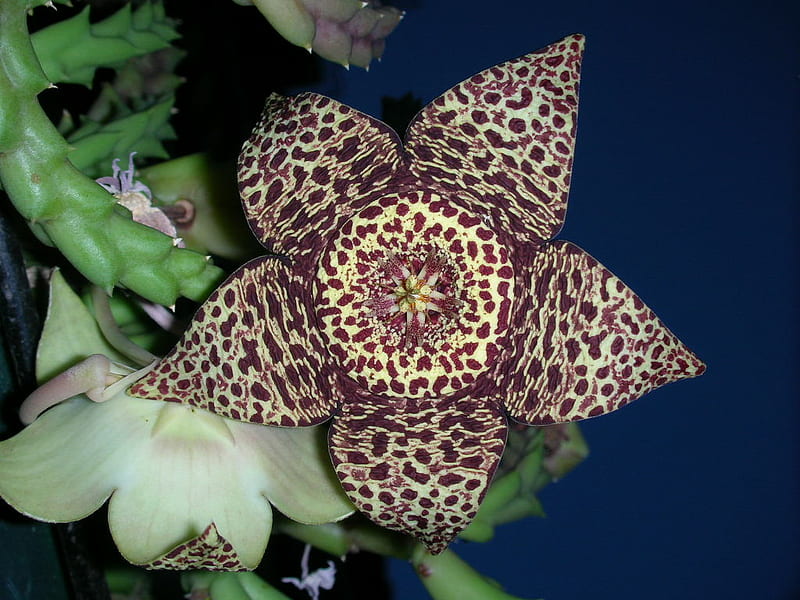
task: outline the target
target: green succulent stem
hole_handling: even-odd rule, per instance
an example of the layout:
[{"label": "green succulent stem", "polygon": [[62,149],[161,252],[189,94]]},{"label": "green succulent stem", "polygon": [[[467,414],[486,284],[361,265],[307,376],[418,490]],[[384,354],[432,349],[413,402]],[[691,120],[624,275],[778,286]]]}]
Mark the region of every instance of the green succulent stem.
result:
[{"label": "green succulent stem", "polygon": [[419,545],[414,552],[411,561],[414,568],[423,584],[434,600],[521,600],[520,598],[507,593],[494,582],[476,571],[452,551],[448,549],[436,556],[430,554],[423,546]]},{"label": "green succulent stem", "polygon": [[341,522],[318,525],[306,525],[283,518],[275,522],[275,531],[286,534],[335,556],[342,556],[352,551],[367,551],[386,556],[410,561],[415,544],[412,538],[377,526],[363,518],[356,516]]},{"label": "green succulent stem", "polygon": [[221,280],[223,272],[200,254],[174,247],[172,238],[153,229],[134,222],[128,211],[119,206],[111,195],[75,168],[68,159],[70,148],[40,107],[36,96],[51,85],[38,62],[27,29],[26,12],[42,1],[4,0],[0,5],[0,181],[15,207],[29,222],[40,239],[58,247],[70,262],[90,280],[110,293],[115,285],[122,285],[150,300],[165,305],[172,305],[180,294],[195,300],[203,300]]},{"label": "green succulent stem", "polygon": [[476,571],[449,549],[436,556],[430,554],[424,546],[407,536],[384,529],[358,517],[354,517],[341,522],[311,526],[281,518],[274,523],[275,531],[286,534],[335,556],[343,556],[349,552],[363,550],[402,560],[410,561],[417,574],[434,600],[522,600],[505,592],[493,582]]},{"label": "green succulent stem", "polygon": [[197,593],[200,597],[204,592],[209,600],[290,600],[290,598],[276,589],[252,572],[198,572],[189,572],[182,576],[183,584],[191,593]]}]

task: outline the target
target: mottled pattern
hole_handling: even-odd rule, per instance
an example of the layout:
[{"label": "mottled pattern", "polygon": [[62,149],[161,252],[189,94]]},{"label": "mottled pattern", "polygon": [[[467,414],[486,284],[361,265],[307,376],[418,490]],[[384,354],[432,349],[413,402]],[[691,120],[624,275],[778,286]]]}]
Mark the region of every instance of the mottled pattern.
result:
[{"label": "mottled pattern", "polygon": [[233,547],[225,538],[220,535],[216,526],[213,522],[205,529],[201,535],[178,546],[162,557],[145,566],[152,569],[187,570],[238,571],[248,570],[240,561]]},{"label": "mottled pattern", "polygon": [[513,332],[507,356],[487,377],[487,388],[502,390],[511,417],[535,425],[574,421],[610,412],[664,384],[701,374],[705,367],[663,324],[632,290],[584,251],[570,243],[555,241],[529,254],[529,269],[518,268],[519,277],[520,303],[514,313]]},{"label": "mottled pattern", "polygon": [[281,426],[306,426],[326,421],[341,397],[337,377],[328,365],[328,356],[317,329],[312,326],[313,312],[306,303],[308,299],[306,284],[277,259],[261,258],[252,261],[233,274],[203,305],[178,344],[147,377],[131,387],[130,394],[138,397],[180,402],[203,408],[232,419]]},{"label": "mottled pattern", "polygon": [[501,408],[489,399],[464,397],[460,399],[392,399],[372,398],[367,401],[346,402],[333,424],[330,433],[331,457],[345,491],[357,507],[379,525],[404,532],[412,532],[434,553],[440,552],[474,517],[501,456],[506,441],[507,425]]},{"label": "mottled pattern", "polygon": [[563,225],[572,165],[583,37],[576,34],[533,54],[488,69],[449,90],[422,110],[409,129],[405,152],[389,127],[330,99],[310,93],[291,98],[273,96],[239,159],[240,188],[251,227],[264,245],[291,258],[291,271],[263,258],[242,269],[209,300],[175,350],[136,392],[145,397],[184,401],[236,419],[284,425],[305,425],[322,421],[339,406],[331,431],[330,446],[337,472],[350,499],[375,522],[416,536],[437,553],[473,518],[502,450],[506,429],[504,409],[516,419],[533,424],[567,422],[609,412],[662,384],[701,373],[704,367],[627,287],[575,246],[550,240]]},{"label": "mottled pattern", "polygon": [[388,126],[366,115],[326,97],[307,92],[291,99],[274,94],[268,99],[260,121],[243,147],[238,163],[240,192],[251,229],[264,245],[306,263],[314,262],[329,235],[347,218],[369,201],[374,190],[387,182],[401,163],[401,147],[399,138]]},{"label": "mottled pattern", "polygon": [[[386,196],[365,209],[342,227],[322,258],[316,280],[317,294],[316,310],[320,327],[341,367],[361,386],[376,394],[401,397],[443,396],[470,385],[499,355],[507,329],[513,297],[513,273],[506,250],[480,219],[437,195],[427,192],[410,191]],[[376,316],[367,302],[384,294],[394,286],[385,276],[385,263],[391,259],[407,262],[412,272],[417,272],[431,251],[441,251],[447,264],[438,282],[440,288],[460,301],[460,307],[450,316],[431,314],[424,325],[420,344],[411,346],[404,342],[406,315],[396,313],[387,319]]]},{"label": "mottled pattern", "polygon": [[509,233],[521,241],[545,241],[554,236],[562,226],[566,209],[576,130],[579,73],[584,41],[583,36],[574,35],[534,53],[487,69],[454,87],[424,108],[409,129],[405,146],[413,160],[411,170],[422,182],[445,189],[470,193],[459,197],[470,209],[483,215],[494,230]]}]

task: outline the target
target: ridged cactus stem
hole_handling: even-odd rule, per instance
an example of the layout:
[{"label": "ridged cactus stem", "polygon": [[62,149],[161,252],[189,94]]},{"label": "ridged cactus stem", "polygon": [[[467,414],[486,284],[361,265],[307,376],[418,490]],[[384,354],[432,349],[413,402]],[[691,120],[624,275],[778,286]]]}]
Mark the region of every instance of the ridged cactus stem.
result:
[{"label": "ridged cactus stem", "polygon": [[51,85],[41,68],[33,49],[27,29],[26,12],[43,1],[5,0],[0,3],[0,180],[15,207],[30,223],[39,238],[58,247],[71,263],[90,280],[110,293],[115,285],[121,285],[156,303],[172,305],[180,294],[195,300],[203,300],[221,279],[223,273],[202,255],[174,247],[172,238],[146,226],[133,222],[128,211],[118,205],[112,195],[72,166],[68,158],[69,146],[50,121],[37,101],[38,94]]},{"label": "ridged cactus stem", "polygon": [[92,25],[89,20],[90,6],[86,7],[77,15],[40,30],[31,36],[31,41],[40,64],[48,77],[53,81],[79,83],[91,87],[95,70],[101,66],[114,67],[129,59],[167,48],[178,35],[171,20],[166,17],[162,1],[150,1],[133,10],[131,4],[126,4],[111,16]]}]

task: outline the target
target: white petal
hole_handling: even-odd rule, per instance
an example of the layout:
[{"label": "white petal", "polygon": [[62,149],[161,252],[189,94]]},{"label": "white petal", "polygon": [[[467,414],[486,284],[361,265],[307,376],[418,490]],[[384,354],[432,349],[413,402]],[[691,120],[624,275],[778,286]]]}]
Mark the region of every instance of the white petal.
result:
[{"label": "white petal", "polygon": [[0,495],[18,511],[44,521],[66,522],[81,519],[98,509],[112,492],[124,475],[135,451],[149,436],[149,425],[157,411],[148,403],[119,397],[102,404],[96,404],[83,397],[77,397],[49,410],[21,432],[0,444]]},{"label": "white petal", "polygon": [[126,479],[112,498],[109,507],[109,521],[112,534],[122,554],[133,563],[142,564],[150,562],[180,544],[201,534],[210,523],[214,523],[220,535],[231,543],[241,562],[249,568],[254,568],[260,561],[266,547],[272,523],[271,509],[261,490],[265,489],[268,475],[252,457],[256,454],[235,442],[228,428],[228,421],[210,413],[177,404],[152,402],[162,407],[152,438],[137,455]]},{"label": "white petal", "polygon": [[279,511],[290,518],[301,523],[316,524],[341,520],[356,510],[345,495],[331,465],[327,447],[326,428],[322,426],[299,428],[276,428],[237,422],[233,431],[237,441],[242,440],[258,450],[256,457],[260,462],[262,470],[267,473],[265,494]]}]

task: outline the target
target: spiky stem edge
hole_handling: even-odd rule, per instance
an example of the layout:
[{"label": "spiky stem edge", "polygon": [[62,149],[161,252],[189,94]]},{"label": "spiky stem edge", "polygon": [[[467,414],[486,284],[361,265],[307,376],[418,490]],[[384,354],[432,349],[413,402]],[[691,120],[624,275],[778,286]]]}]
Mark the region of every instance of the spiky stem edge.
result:
[{"label": "spiky stem edge", "polygon": [[14,206],[30,223],[39,238],[58,247],[71,263],[91,281],[110,293],[115,285],[122,285],[150,300],[165,305],[172,305],[180,294],[199,301],[204,299],[221,280],[223,272],[202,255],[188,250],[175,248],[170,237],[133,221],[125,210],[120,210],[112,196],[73,167],[68,158],[69,147],[42,110],[36,98],[39,93],[51,85],[45,76],[34,53],[27,28],[26,11],[38,3],[10,0],[0,3],[0,179]]}]

